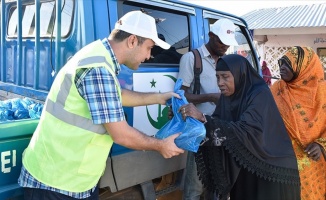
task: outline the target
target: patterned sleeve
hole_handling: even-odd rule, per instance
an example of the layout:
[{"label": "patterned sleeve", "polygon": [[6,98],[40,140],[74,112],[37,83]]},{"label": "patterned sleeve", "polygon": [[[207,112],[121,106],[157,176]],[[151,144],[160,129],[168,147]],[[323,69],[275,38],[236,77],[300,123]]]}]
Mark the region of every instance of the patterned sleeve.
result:
[{"label": "patterned sleeve", "polygon": [[326,138],[322,137],[320,138],[318,138],[315,142],[319,144],[319,145],[323,147],[322,152],[324,156],[325,160],[326,158]]},{"label": "patterned sleeve", "polygon": [[[211,116],[205,115],[206,119],[207,119],[207,123],[205,123],[206,132],[205,145],[203,146],[222,146],[223,141],[224,141],[229,137],[228,139],[234,138],[235,137],[230,130],[230,127],[228,126],[228,122],[227,122]],[[229,133],[228,137],[226,133],[227,132]]]},{"label": "patterned sleeve", "polygon": [[[323,153],[326,161],[326,125],[326,121],[324,117],[324,125],[325,126],[321,127],[321,132],[319,136],[320,137],[315,140],[316,144],[317,143],[323,147]],[[322,105],[322,110],[320,114],[321,115],[325,116],[326,114],[326,101],[325,103],[326,95],[326,82],[325,80],[319,83],[319,89],[318,91],[323,94],[325,94],[320,98],[322,99],[324,103]]]},{"label": "patterned sleeve", "polygon": [[81,84],[84,95],[83,97],[87,102],[92,118],[94,124],[102,124],[112,122],[116,122],[124,120],[124,113],[119,95],[117,90],[115,84],[113,77],[103,66],[98,68],[94,68],[90,70],[87,74],[82,80]]}]

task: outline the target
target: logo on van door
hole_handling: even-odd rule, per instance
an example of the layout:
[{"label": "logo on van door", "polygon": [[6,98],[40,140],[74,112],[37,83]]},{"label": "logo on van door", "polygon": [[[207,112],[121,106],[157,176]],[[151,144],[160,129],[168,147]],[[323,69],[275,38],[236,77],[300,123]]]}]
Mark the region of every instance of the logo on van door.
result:
[{"label": "logo on van door", "polygon": [[147,118],[148,118],[150,123],[153,127],[157,129],[161,129],[168,121],[168,114],[169,108],[167,107],[164,108],[162,112],[161,109],[162,105],[158,105],[158,114],[159,116],[157,117],[157,121],[156,121],[152,118],[150,114],[147,106],[146,105]]},{"label": "logo on van door", "polygon": [[[160,105],[158,105],[158,114],[157,121],[153,120],[148,110],[148,108],[146,105],[147,118],[149,119],[150,123],[153,127],[157,129],[161,129],[168,121],[168,113],[169,109],[170,108],[166,107],[162,110],[162,106]],[[177,79],[174,77],[170,75],[163,75],[170,78],[171,78],[174,82],[175,83]],[[156,83],[153,78],[153,81],[151,83],[151,87],[155,87]]]},{"label": "logo on van door", "polygon": [[[135,107],[133,110],[133,127],[151,136],[156,134],[157,131],[165,125],[168,120],[168,112],[169,108],[164,105],[156,105],[158,104],[154,105]],[[164,92],[173,91],[176,79],[177,72],[158,72],[154,73],[133,73],[133,85],[135,91],[146,92]]]}]

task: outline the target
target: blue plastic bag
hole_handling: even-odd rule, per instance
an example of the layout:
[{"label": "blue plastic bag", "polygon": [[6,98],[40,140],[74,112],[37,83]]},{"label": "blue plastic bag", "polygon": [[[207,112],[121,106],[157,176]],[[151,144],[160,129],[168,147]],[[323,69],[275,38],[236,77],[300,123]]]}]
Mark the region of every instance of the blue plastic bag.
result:
[{"label": "blue plastic bag", "polygon": [[15,99],[11,99],[11,104],[12,106],[11,111],[14,112],[13,119],[16,120],[24,119],[29,118],[29,116],[28,112],[27,107],[25,109],[25,103],[23,103],[23,100],[19,98],[13,98]]},{"label": "blue plastic bag", "polygon": [[43,104],[35,102],[32,99],[28,98],[22,98],[24,99],[16,98],[12,98],[14,99],[9,99],[4,101],[0,101],[0,122],[11,120],[18,120],[30,118],[35,119],[39,119],[41,115],[43,107]]},{"label": "blue plastic bag", "polygon": [[32,99],[25,97],[21,100],[21,104],[25,107],[24,108],[28,110],[30,105],[35,103]]},{"label": "blue plastic bag", "polygon": [[6,109],[2,107],[0,107],[0,122],[9,120],[13,120],[14,118],[14,112],[8,109]]},{"label": "blue plastic bag", "polygon": [[29,114],[30,118],[34,119],[38,119],[42,116],[41,115],[43,108],[43,104],[38,103],[34,103],[30,105],[29,108]]},{"label": "blue plastic bag", "polygon": [[185,122],[182,118],[182,114],[177,111],[181,106],[188,103],[184,95],[184,91],[180,90],[182,83],[182,79],[178,79],[176,83],[174,88],[174,92],[180,95],[181,99],[179,99],[174,97],[167,103],[172,105],[172,109],[174,114],[173,118],[169,121],[156,133],[155,137],[161,139],[167,138],[169,136],[179,132],[183,133],[175,139],[175,142],[178,147],[182,149],[194,152],[198,152],[197,151],[201,142],[206,136],[206,130],[204,124],[197,120],[191,117],[187,117]]}]

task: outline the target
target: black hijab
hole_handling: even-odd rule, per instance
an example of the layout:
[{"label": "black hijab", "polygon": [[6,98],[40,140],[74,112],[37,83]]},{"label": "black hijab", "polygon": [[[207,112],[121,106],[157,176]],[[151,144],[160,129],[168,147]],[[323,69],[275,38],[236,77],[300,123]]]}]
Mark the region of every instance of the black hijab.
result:
[{"label": "black hijab", "polygon": [[[215,191],[222,196],[229,193],[236,180],[241,168],[253,173],[259,177],[272,181],[289,184],[299,184],[299,177],[296,158],[293,150],[292,145],[281,117],[269,88],[262,78],[253,68],[246,58],[236,54],[232,54],[221,57],[217,64],[216,71],[225,71],[225,64],[234,77],[235,91],[231,96],[225,96],[222,94],[215,111],[211,117],[207,116],[206,131],[207,136],[210,140],[200,147],[196,157],[198,172],[206,188],[211,191]],[[216,144],[221,144],[221,146],[216,146]]]}]

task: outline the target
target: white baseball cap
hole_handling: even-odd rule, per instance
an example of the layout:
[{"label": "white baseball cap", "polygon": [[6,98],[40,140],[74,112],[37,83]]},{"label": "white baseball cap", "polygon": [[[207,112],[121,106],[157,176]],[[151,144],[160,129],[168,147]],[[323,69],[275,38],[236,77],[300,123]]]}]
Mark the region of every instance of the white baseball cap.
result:
[{"label": "white baseball cap", "polygon": [[118,29],[129,33],[132,34],[146,38],[152,39],[155,43],[157,45],[163,48],[164,49],[169,49],[170,45],[162,40],[158,38],[158,35],[156,27],[155,19],[152,17],[140,11],[132,11],[127,13],[118,20],[115,25],[115,29]]},{"label": "white baseball cap", "polygon": [[211,26],[211,30],[210,31],[219,37],[219,38],[223,44],[231,46],[231,45],[236,46],[238,46],[238,44],[235,38],[235,26],[231,20],[227,19],[219,19]]}]

